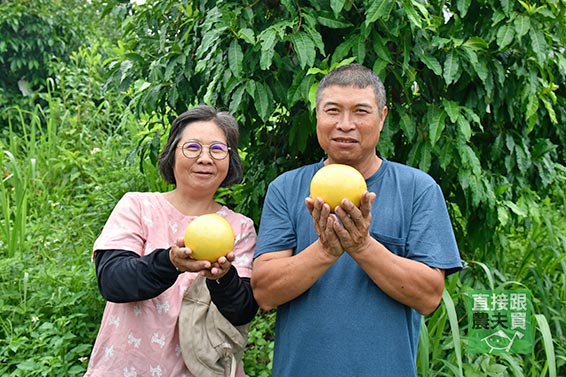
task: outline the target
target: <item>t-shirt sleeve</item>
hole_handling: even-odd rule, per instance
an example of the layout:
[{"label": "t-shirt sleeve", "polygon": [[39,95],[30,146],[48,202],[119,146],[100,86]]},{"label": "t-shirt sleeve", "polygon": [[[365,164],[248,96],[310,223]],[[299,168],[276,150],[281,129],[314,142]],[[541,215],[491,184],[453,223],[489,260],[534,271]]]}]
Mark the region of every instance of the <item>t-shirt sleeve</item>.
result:
[{"label": "t-shirt sleeve", "polygon": [[143,255],[146,236],[144,236],[144,229],[145,227],[140,204],[133,193],[126,193],[119,201],[114,208],[105,225],[101,233],[95,242],[93,248],[94,251],[99,250],[129,250],[139,254]]},{"label": "t-shirt sleeve", "polygon": [[420,261],[432,267],[439,268],[445,270],[447,275],[456,272],[462,268],[462,265],[457,244],[444,197],[438,184],[434,183],[427,186],[425,190],[416,198],[413,207],[413,215],[407,241],[408,258]]},{"label": "t-shirt sleeve", "polygon": [[268,187],[262,212],[258,237],[258,241],[254,258],[256,258],[264,253],[284,250],[296,247],[296,236],[292,226],[292,222],[289,217],[291,212],[287,207],[287,202],[280,187],[280,180],[276,178]]},{"label": "t-shirt sleeve", "polygon": [[239,215],[239,226],[240,224],[239,232],[236,236],[235,244],[233,250],[236,256],[233,264],[236,268],[240,277],[251,277],[252,267],[252,262],[257,240],[257,234],[252,220],[242,215]]}]

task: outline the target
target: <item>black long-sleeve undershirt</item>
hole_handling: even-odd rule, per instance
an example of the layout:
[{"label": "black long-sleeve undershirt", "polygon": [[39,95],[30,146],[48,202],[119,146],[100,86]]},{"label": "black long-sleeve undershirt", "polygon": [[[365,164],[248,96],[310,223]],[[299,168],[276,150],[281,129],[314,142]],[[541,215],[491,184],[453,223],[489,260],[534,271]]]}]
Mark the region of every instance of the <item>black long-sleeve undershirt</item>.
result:
[{"label": "black long-sleeve undershirt", "polygon": [[[95,264],[99,290],[102,296],[109,302],[122,303],[146,300],[156,297],[174,284],[179,274],[169,259],[169,249],[157,249],[148,255],[140,256],[134,252],[126,250],[97,250],[95,254]],[[233,265],[225,276],[216,281],[208,280],[206,281],[212,300],[222,314],[235,326],[245,324],[251,321],[257,312],[258,306],[254,298],[249,278],[240,278],[236,269]]]}]

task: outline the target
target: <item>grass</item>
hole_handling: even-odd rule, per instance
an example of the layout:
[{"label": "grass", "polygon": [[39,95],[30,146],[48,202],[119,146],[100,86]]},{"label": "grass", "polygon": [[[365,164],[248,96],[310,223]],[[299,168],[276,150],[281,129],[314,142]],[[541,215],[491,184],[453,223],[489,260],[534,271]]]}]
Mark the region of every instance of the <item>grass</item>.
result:
[{"label": "grass", "polygon": [[4,219],[10,219],[10,221],[4,221],[1,228],[3,237],[1,243],[6,244],[7,256],[12,257],[16,256],[20,251],[24,243],[26,232],[26,224],[28,216],[28,195],[29,185],[25,177],[34,178],[34,172],[35,160],[30,160],[31,174],[26,174],[20,164],[9,150],[3,150],[0,156],[0,162],[5,169],[0,188],[0,209]]},{"label": "grass", "polygon": [[90,124],[82,123],[58,98],[49,98],[47,108],[36,107],[33,111],[12,110],[14,117],[8,128],[0,130],[3,178],[0,189],[0,227],[3,231],[0,248],[0,376],[78,376],[84,374],[105,303],[98,292],[91,256],[91,247],[114,205],[124,192],[131,189],[147,190],[147,185],[137,167],[125,163],[125,157],[130,149],[132,136],[125,124],[113,137],[105,123],[108,119],[101,118]]}]

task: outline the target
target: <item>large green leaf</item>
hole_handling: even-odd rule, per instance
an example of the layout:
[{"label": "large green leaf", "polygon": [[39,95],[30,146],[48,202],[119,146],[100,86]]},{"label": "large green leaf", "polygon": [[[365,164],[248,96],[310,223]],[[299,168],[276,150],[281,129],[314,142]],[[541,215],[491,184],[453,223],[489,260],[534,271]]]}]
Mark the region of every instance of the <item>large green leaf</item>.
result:
[{"label": "large green leaf", "polygon": [[373,37],[372,43],[373,49],[376,55],[376,58],[387,63],[393,63],[393,59],[390,52],[387,47],[388,40],[377,35]]},{"label": "large green leaf", "polygon": [[497,33],[497,43],[500,50],[504,49],[511,44],[515,36],[515,29],[510,25],[506,24],[499,27]]},{"label": "large green leaf", "polygon": [[481,164],[476,154],[472,148],[468,145],[462,143],[458,143],[457,148],[460,159],[461,166],[464,168],[463,171],[469,172],[474,175],[477,176],[481,175]]},{"label": "large green leaf", "polygon": [[239,30],[239,37],[245,41],[247,43],[251,45],[255,45],[255,43],[256,43],[254,30],[250,28],[245,27]]},{"label": "large green leaf", "polygon": [[402,5],[403,9],[405,12],[407,17],[417,30],[423,28],[423,23],[428,17],[428,13],[424,7],[417,1],[412,0],[409,2],[403,2]]},{"label": "large green leaf", "polygon": [[313,65],[316,54],[315,49],[315,44],[307,34],[303,32],[299,32],[290,36],[294,46],[294,50],[297,55],[297,57],[300,67],[303,69],[308,66],[309,67]]},{"label": "large green leaf", "polygon": [[535,54],[537,61],[540,65],[544,65],[548,55],[548,46],[545,39],[544,35],[542,31],[531,28],[529,32],[530,39],[531,43],[531,47]]},{"label": "large green leaf", "polygon": [[330,0],[330,6],[335,16],[338,17],[344,7],[345,3],[346,0]]},{"label": "large green leaf", "polygon": [[332,29],[345,29],[353,26],[353,24],[344,20],[345,19],[338,19],[333,17],[332,18],[330,14],[321,13],[317,18],[318,22],[323,26],[325,26]]},{"label": "large green leaf", "polygon": [[258,37],[259,43],[260,41],[260,46],[262,51],[271,50],[274,48],[276,41],[277,33],[275,27],[270,27],[272,28],[268,28],[260,33]]},{"label": "large green leaf", "polygon": [[228,51],[228,60],[230,69],[235,77],[239,78],[242,74],[243,68],[243,52],[241,47],[235,38],[230,44]]},{"label": "large green leaf", "polygon": [[469,120],[464,117],[460,116],[457,121],[458,129],[460,134],[466,142],[470,141],[472,135],[472,131],[471,126]]},{"label": "large green leaf", "polygon": [[256,90],[255,103],[258,113],[263,121],[267,122],[267,121],[273,110],[273,95],[270,87],[265,83],[258,83]]},{"label": "large green leaf", "polygon": [[445,125],[446,112],[442,109],[438,107],[434,106],[430,106],[427,115],[427,119],[429,122],[429,139],[432,146],[436,146],[435,145],[442,135]]},{"label": "large green leaf", "polygon": [[399,109],[400,119],[399,118],[400,124],[400,126],[407,138],[409,142],[413,142],[415,138],[416,134],[416,124],[415,119],[409,116],[409,114],[402,109]]},{"label": "large green leaf", "polygon": [[376,1],[370,0],[366,0],[366,4],[369,3],[369,6],[366,11],[366,16],[364,21],[366,27],[371,27],[369,26],[379,19],[383,20],[387,20],[395,4],[393,0],[382,0]]},{"label": "large green leaf", "polygon": [[531,26],[529,17],[525,15],[518,15],[515,19],[514,23],[516,35],[519,39],[525,35],[529,32]]},{"label": "large green leaf", "polygon": [[430,168],[432,161],[432,149],[430,144],[428,143],[425,143],[421,144],[419,149],[420,155],[417,157],[419,158],[417,167],[423,171],[428,172]]},{"label": "large green leaf", "polygon": [[437,75],[440,76],[442,75],[442,67],[440,63],[436,57],[429,53],[422,51],[418,51],[417,54],[422,62]]},{"label": "large green leaf", "polygon": [[472,0],[457,0],[456,3],[456,7],[458,10],[460,14],[460,17],[464,18],[466,16],[471,4]]},{"label": "large green leaf", "polygon": [[357,38],[347,38],[335,48],[334,52],[332,56],[331,64],[333,65],[337,64],[341,61],[348,57],[350,57],[354,46],[357,42]]},{"label": "large green leaf", "polygon": [[466,40],[463,44],[464,47],[469,47],[473,49],[475,51],[487,51],[489,47],[487,42],[483,39],[479,37],[475,36],[473,36]]},{"label": "large green leaf", "polygon": [[444,107],[444,110],[449,117],[452,123],[456,123],[458,120],[460,116],[460,107],[457,102],[453,101],[450,101],[446,99],[443,99],[442,103]]},{"label": "large green leaf", "polygon": [[243,96],[246,91],[246,90],[244,85],[240,85],[234,92],[231,97],[231,102],[230,100],[229,108],[232,113],[237,113],[238,110],[242,101]]},{"label": "large green leaf", "polygon": [[458,57],[455,51],[451,50],[447,55],[444,63],[444,67],[443,76],[445,81],[448,86],[455,81],[456,81],[460,74],[460,66]]}]

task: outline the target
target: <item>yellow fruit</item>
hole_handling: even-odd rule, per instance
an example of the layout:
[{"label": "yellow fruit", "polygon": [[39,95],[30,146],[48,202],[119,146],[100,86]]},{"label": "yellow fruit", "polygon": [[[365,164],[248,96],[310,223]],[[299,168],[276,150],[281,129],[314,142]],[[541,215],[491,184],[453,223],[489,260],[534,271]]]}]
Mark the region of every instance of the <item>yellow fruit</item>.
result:
[{"label": "yellow fruit", "polygon": [[215,263],[220,257],[225,256],[233,249],[235,240],[234,232],[229,222],[223,217],[217,214],[206,214],[196,218],[187,225],[184,236],[185,246],[191,249],[193,258],[199,260],[207,260]]},{"label": "yellow fruit", "polygon": [[311,198],[315,199],[319,197],[323,199],[325,203],[328,203],[332,211],[341,204],[343,199],[348,199],[357,207],[359,207],[363,192],[367,191],[367,186],[364,178],[358,170],[348,165],[340,164],[331,164],[325,166],[317,171],[313,177],[310,186]]}]

